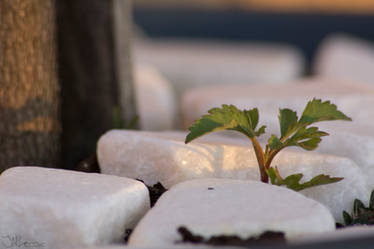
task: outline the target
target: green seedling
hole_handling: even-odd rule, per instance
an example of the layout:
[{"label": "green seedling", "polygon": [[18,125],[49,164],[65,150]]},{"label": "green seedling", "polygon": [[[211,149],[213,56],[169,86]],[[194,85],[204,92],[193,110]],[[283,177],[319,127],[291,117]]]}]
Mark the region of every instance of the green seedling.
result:
[{"label": "green seedling", "polygon": [[322,102],[320,99],[314,99],[308,102],[300,118],[298,118],[297,113],[289,109],[280,109],[279,113],[280,137],[275,135],[271,135],[264,149],[256,139],[265,133],[266,126],[260,126],[258,129],[259,117],[258,109],[254,108],[250,110],[240,110],[236,107],[232,105],[224,105],[220,108],[214,108],[208,111],[208,114],[203,116],[188,128],[190,132],[186,137],[185,144],[199,137],[212,132],[228,130],[238,131],[248,137],[252,143],[258,164],[262,182],[269,183],[269,177],[272,184],[279,185],[283,185],[294,190],[299,191],[306,188],[337,182],[343,179],[339,177],[331,177],[327,175],[318,175],[309,181],[304,183],[299,183],[304,174],[294,174],[282,179],[277,167],[272,167],[271,163],[277,154],[286,147],[296,146],[306,150],[312,150],[316,149],[321,141],[321,137],[329,134],[311,125],[322,121],[344,120],[349,121],[352,120],[336,108],[338,107],[329,101]]},{"label": "green seedling", "polygon": [[360,200],[356,199],[354,200],[353,209],[353,213],[349,214],[345,211],[343,211],[343,216],[344,222],[346,226],[350,226],[362,224],[369,225],[374,225],[374,190],[372,190],[370,198],[369,205],[367,208]]}]

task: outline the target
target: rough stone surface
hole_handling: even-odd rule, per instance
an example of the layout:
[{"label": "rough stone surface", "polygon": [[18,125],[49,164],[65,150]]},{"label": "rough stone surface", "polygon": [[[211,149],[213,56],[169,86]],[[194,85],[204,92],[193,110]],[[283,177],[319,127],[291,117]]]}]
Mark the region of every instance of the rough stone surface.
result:
[{"label": "rough stone surface", "polygon": [[[260,180],[257,163],[252,146],[243,146],[244,141],[225,138],[228,143],[222,143],[217,136],[195,141],[189,144],[185,145],[183,141],[184,136],[177,133],[162,133],[112,130],[99,139],[97,154],[102,173],[141,179],[147,184],[152,185],[160,181],[167,189],[177,183],[198,178],[223,178]],[[351,159],[312,152],[285,150],[276,157],[273,165],[277,165],[282,176],[298,173],[304,173],[304,181],[320,174],[326,174],[337,177],[345,177],[343,181],[329,185],[315,187],[301,191],[301,193],[320,202],[329,207],[336,220],[342,221],[342,210],[350,210],[353,204],[353,199],[358,198],[367,203],[370,192],[367,187],[365,179],[359,167]],[[238,144],[234,145],[237,140]]]},{"label": "rough stone surface", "polygon": [[350,79],[359,82],[367,83],[372,85],[374,82],[374,75],[373,71],[374,65],[374,43],[351,36],[340,34],[336,34],[328,37],[321,45],[317,52],[316,59],[314,63],[314,70],[317,75],[332,77],[338,77],[344,79]]},{"label": "rough stone surface", "polygon": [[365,178],[370,189],[374,189],[374,156],[373,152],[374,148],[374,131],[373,127],[358,126],[353,130],[348,130],[336,131],[335,127],[331,127],[324,129],[331,135],[324,139],[317,150],[317,152],[330,154],[334,155],[347,157],[353,160],[361,169],[364,174]]},{"label": "rough stone surface", "polygon": [[16,238],[17,243],[27,243],[34,245],[43,245],[43,248],[73,248],[77,246],[105,244],[122,241],[125,228],[133,228],[149,208],[149,199],[146,187],[140,182],[125,178],[103,175],[34,167],[17,167],[5,171],[0,178],[0,217],[0,230],[1,242],[7,245],[11,244],[11,238]]},{"label": "rough stone surface", "polygon": [[287,238],[297,237],[304,234],[330,231],[335,229],[335,222],[329,210],[319,203],[291,190],[258,182],[223,179],[199,179],[185,182],[177,185],[172,188],[161,197],[154,208],[148,212],[138,225],[130,237],[129,244],[139,246],[160,246],[173,244],[180,239],[177,230],[179,226],[184,226],[194,233],[202,236],[206,239],[215,235],[237,235],[244,239],[253,236],[257,236],[266,231],[279,231],[284,232]]},{"label": "rough stone surface", "polygon": [[194,87],[205,85],[230,84],[243,84],[275,82],[280,83],[299,77],[303,73],[304,67],[304,59],[301,53],[297,49],[285,45],[275,44],[262,44],[248,43],[244,44],[228,43],[215,41],[167,40],[160,40],[156,41],[138,42],[134,45],[135,62],[149,64],[157,68],[170,80],[179,96],[187,89]]},{"label": "rough stone surface", "polygon": [[140,122],[140,128],[143,130],[169,130],[175,128],[176,108],[176,101],[172,87],[168,81],[153,67],[144,65],[136,65],[135,82],[135,86],[137,105]]}]

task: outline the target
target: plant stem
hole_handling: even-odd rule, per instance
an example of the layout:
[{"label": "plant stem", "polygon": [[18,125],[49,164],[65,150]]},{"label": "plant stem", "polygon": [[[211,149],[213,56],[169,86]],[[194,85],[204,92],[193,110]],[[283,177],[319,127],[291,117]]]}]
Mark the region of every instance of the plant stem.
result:
[{"label": "plant stem", "polygon": [[256,139],[252,137],[251,139],[255,152],[258,163],[262,182],[267,183],[269,182],[269,178],[266,172],[264,156],[264,154],[263,150],[261,146]]},{"label": "plant stem", "polygon": [[268,170],[270,168],[272,161],[277,154],[281,149],[279,150],[270,150],[267,156],[266,155],[265,167],[264,165],[265,170]]}]

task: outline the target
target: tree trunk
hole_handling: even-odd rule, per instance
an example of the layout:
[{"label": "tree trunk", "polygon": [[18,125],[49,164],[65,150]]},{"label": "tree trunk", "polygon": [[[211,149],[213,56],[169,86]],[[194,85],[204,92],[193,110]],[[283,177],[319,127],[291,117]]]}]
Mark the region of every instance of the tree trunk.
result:
[{"label": "tree trunk", "polygon": [[114,18],[114,29],[115,47],[116,69],[118,77],[120,106],[122,118],[128,123],[134,120],[137,115],[135,103],[135,99],[133,79],[133,74],[132,76],[133,69],[131,61],[131,37],[133,25],[132,20],[132,9],[131,0],[114,0],[113,4]]},{"label": "tree trunk", "polygon": [[[130,14],[129,0],[57,0],[58,26],[59,75],[62,91],[62,124],[63,128],[62,143],[62,160],[65,168],[74,168],[77,163],[96,151],[96,144],[99,137],[105,132],[113,127],[113,113],[116,108],[125,107],[126,114],[122,118],[133,116],[134,111],[131,74],[131,67],[129,53],[129,41],[130,29],[125,27],[125,32],[120,43],[118,43],[115,34],[120,30],[114,12],[119,1],[121,6]],[[124,25],[130,26],[130,16],[124,20]],[[125,56],[117,57],[118,52]],[[120,86],[124,80],[124,87]]]},{"label": "tree trunk", "polygon": [[0,171],[12,166],[23,165],[56,166],[59,153],[59,142],[60,130],[58,118],[58,111],[59,91],[56,76],[54,26],[55,22],[54,9],[54,0],[0,0],[0,132]]}]

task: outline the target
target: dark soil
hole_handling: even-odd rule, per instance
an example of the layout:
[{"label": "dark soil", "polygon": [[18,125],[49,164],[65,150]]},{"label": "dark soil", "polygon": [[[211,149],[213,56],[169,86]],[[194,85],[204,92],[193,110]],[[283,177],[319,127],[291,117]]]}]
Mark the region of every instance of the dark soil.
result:
[{"label": "dark soil", "polygon": [[[167,190],[159,181],[158,183],[152,186],[150,186],[146,185],[146,186],[148,189],[150,197],[150,201],[151,207],[153,207],[157,201],[161,196],[161,195],[167,191]],[[139,181],[143,183],[144,183],[144,181],[139,179],[136,179]]]},{"label": "dark soil", "polygon": [[93,153],[88,157],[77,163],[73,169],[74,170],[89,173],[101,173],[100,170],[100,168],[98,162],[96,153]]},{"label": "dark soil", "polygon": [[125,235],[124,240],[125,244],[127,244],[130,236],[133,231],[133,229],[126,229],[125,231]]},{"label": "dark soil", "polygon": [[255,245],[267,245],[269,244],[286,245],[286,240],[283,232],[277,232],[267,231],[257,237],[250,237],[246,239],[242,239],[237,236],[228,236],[224,235],[214,236],[206,240],[202,236],[194,234],[185,227],[181,227],[177,230],[182,237],[182,240],[175,243],[185,243],[202,244],[216,246],[232,246],[249,247]]},{"label": "dark soil", "polygon": [[[145,185],[147,186],[149,192],[150,198],[151,207],[153,207],[159,198],[163,193],[167,191],[167,190],[162,184],[158,182],[158,183],[152,186]],[[125,232],[125,234],[124,241],[126,245],[128,241],[131,234],[133,230],[131,229],[126,229]],[[138,182],[139,181],[143,183],[145,182],[137,178]]]},{"label": "dark soil", "polygon": [[336,229],[341,229],[345,227],[344,225],[340,223],[336,223]]},{"label": "dark soil", "polygon": [[149,186],[147,186],[148,190],[149,190],[150,196],[151,207],[153,207],[157,201],[161,196],[161,195],[167,191],[167,190],[162,184],[158,182],[158,183],[151,187]]}]

